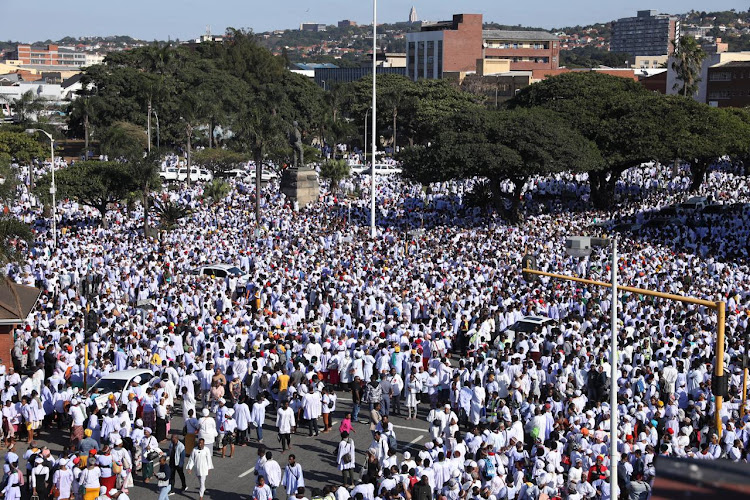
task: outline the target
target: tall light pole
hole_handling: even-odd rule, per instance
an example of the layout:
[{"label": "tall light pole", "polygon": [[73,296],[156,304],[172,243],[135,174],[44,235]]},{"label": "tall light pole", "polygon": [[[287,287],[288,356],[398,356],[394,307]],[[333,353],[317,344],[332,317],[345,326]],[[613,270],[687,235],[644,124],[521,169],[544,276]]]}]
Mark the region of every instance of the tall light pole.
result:
[{"label": "tall light pole", "polygon": [[363,165],[366,165],[367,161],[367,124],[369,112],[369,108],[368,110],[367,108],[364,123],[364,133],[365,131],[364,138],[364,161]]},{"label": "tall light pole", "polygon": [[373,0],[373,42],[372,65],[372,133],[372,143],[371,182],[371,236],[374,240],[376,236],[375,215],[376,163],[376,138],[377,134],[376,123],[376,59],[377,37],[377,0]]},{"label": "tall light pole", "polygon": [[156,129],[157,145],[157,149],[161,148],[160,147],[160,132],[159,121],[157,111],[156,109],[153,109],[153,113],[156,121]]},{"label": "tall light pole", "polygon": [[51,179],[50,192],[52,199],[52,226],[53,248],[56,248],[57,237],[56,232],[56,194],[55,171],[54,144],[54,140],[51,134],[41,129],[26,129],[26,134],[33,134],[37,132],[40,132],[47,136],[50,141],[51,159]]},{"label": "tall light pole", "polygon": [[610,491],[611,498],[618,498],[617,489],[617,472],[618,462],[617,458],[618,424],[617,377],[617,272],[617,237],[609,238],[572,237],[567,239],[565,245],[568,255],[579,257],[591,255],[592,247],[602,247],[610,245],[611,249],[611,340],[610,371]]}]

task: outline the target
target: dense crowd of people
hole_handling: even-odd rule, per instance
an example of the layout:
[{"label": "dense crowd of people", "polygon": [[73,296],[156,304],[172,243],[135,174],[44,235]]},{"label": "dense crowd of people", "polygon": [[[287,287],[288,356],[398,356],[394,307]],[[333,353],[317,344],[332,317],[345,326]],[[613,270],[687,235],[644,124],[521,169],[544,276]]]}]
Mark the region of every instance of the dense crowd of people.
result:
[{"label": "dense crowd of people", "polygon": [[[391,177],[377,180],[378,236],[369,238],[369,178],[350,178],[340,185],[360,194],[360,201],[342,203],[332,193],[297,213],[272,182],[263,192],[260,237],[255,234],[255,188],[238,181],[218,204],[204,201],[200,184],[156,193],[192,210],[175,229],[146,240],[140,231],[142,214],[113,209],[103,225],[92,208],[61,200],[58,246],[53,249],[48,227],[24,192],[13,210],[22,220],[35,220],[39,235],[24,261],[5,266],[12,280],[43,289],[38,306],[15,333],[11,362],[0,368],[5,467],[1,491],[6,499],[17,499],[28,489],[42,499],[126,498],[134,480],[156,481],[162,500],[193,471],[203,499],[215,452],[231,458],[236,447],[255,440],[259,447],[253,500],[272,500],[283,487],[288,498],[305,499],[304,472],[317,464],[299,464],[292,453],[283,469],[263,441],[263,423],[276,427],[283,452],[292,446],[294,432],[340,432],[336,461],[341,477],[319,494],[329,500],[534,499],[610,499],[609,470],[617,466],[621,498],[647,498],[657,455],[746,462],[750,433],[742,389],[744,343],[750,312],[749,260],[750,205],[736,204],[726,211],[687,214],[667,225],[648,226],[652,209],[686,198],[689,181],[684,170],[655,164],[626,172],[616,191],[623,208],[616,215],[588,208],[585,178],[561,176],[532,179],[525,188],[523,222],[512,226],[487,208],[463,203],[477,181],[432,184],[427,190]],[[610,350],[610,291],[555,280],[526,281],[519,270],[523,255],[533,253],[540,269],[607,280],[610,258],[605,248],[581,259],[566,256],[562,243],[567,235],[600,233],[625,220],[638,225],[622,235],[618,268],[620,283],[727,303],[725,365],[729,371],[729,392],[720,411],[723,429],[714,427],[715,401],[712,385],[717,319],[711,310],[624,293],[619,296],[619,348],[615,361]],[[730,168],[715,168],[700,191],[725,204],[750,201],[748,179]],[[138,368],[151,370],[99,405],[81,390],[109,373]],[[412,453],[400,450],[391,415],[426,420],[430,438]],[[64,453],[35,446],[41,432],[67,433]],[[219,278],[192,271],[217,263],[234,265],[242,272]],[[334,429],[330,420],[342,392],[351,395],[352,408]],[[511,327],[526,316],[545,316],[554,321],[526,332]],[[617,362],[617,409],[609,406],[611,362]],[[373,433],[369,449],[357,450],[351,435],[356,430]],[[618,443],[609,442],[611,412],[619,414]],[[170,420],[176,412],[184,418],[184,429],[171,429]],[[610,464],[610,447],[615,445],[620,461]]]}]

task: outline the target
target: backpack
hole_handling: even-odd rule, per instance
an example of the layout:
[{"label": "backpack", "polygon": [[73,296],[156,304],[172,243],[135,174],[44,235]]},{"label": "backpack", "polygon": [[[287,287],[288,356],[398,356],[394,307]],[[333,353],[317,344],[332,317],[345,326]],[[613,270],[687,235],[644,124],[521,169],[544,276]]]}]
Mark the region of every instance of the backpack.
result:
[{"label": "backpack", "polygon": [[267,388],[269,384],[269,380],[268,376],[265,372],[260,378],[259,382],[259,386],[262,390]]},{"label": "backpack", "polygon": [[494,478],[496,474],[496,470],[495,465],[489,458],[484,458],[484,467],[482,473],[484,480],[490,480]]}]

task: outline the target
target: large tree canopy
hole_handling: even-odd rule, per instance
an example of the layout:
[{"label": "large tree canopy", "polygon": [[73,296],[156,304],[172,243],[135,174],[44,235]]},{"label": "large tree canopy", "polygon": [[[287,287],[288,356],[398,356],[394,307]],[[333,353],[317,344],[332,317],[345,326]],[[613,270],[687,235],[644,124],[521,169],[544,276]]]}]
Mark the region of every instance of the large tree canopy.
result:
[{"label": "large tree canopy", "polygon": [[512,196],[513,209],[518,206],[522,188],[529,176],[573,170],[588,171],[598,166],[602,160],[595,145],[570,127],[565,120],[552,111],[537,107],[526,109],[521,108],[500,111],[480,109],[470,114],[459,112],[442,121],[433,143],[407,148],[402,155],[405,176],[423,183],[475,177],[487,178],[496,203],[504,196],[501,187],[504,181],[511,180],[515,186]]}]

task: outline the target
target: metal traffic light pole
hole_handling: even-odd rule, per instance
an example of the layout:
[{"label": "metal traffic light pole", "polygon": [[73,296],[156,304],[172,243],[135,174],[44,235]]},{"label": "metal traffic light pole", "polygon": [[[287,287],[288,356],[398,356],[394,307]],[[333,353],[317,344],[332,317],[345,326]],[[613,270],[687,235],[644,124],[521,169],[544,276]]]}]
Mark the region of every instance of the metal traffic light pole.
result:
[{"label": "metal traffic light pole", "polygon": [[[714,377],[724,377],[725,330],[725,301],[716,302],[693,297],[671,294],[621,285],[617,285],[618,290],[675,301],[707,307],[717,312],[717,336],[715,349],[716,353]],[[611,283],[604,282],[535,270],[536,269],[523,268],[521,272],[564,280],[573,281],[600,287],[612,287]],[[715,394],[715,423],[717,434],[721,439],[722,429],[721,412],[723,401],[723,395]]]}]

